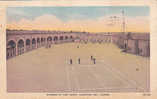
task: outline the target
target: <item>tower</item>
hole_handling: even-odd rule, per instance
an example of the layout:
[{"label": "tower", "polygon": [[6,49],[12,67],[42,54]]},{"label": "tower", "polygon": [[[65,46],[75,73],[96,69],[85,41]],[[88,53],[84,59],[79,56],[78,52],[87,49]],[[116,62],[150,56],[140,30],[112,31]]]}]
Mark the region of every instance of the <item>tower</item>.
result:
[{"label": "tower", "polygon": [[124,10],[122,10],[122,33],[125,33],[126,31],[126,26],[125,19]]}]

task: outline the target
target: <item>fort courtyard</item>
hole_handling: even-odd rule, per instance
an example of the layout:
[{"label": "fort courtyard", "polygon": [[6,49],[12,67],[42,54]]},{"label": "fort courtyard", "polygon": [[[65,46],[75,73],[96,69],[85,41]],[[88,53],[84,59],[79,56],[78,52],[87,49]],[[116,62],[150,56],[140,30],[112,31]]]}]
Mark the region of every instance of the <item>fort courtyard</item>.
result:
[{"label": "fort courtyard", "polygon": [[7,92],[30,92],[63,93],[84,93],[107,92],[150,92],[150,21],[150,8],[147,6],[74,6],[61,6],[57,7],[53,6],[51,7],[8,7],[7,10],[6,45],[7,73]]},{"label": "fort courtyard", "polygon": [[[149,91],[149,64],[150,60],[149,57],[145,57],[127,53],[122,52],[122,50],[112,43],[78,43],[73,43],[53,44],[48,48],[44,47],[44,46],[34,50],[30,51],[18,56],[11,58],[7,60],[7,88],[8,92],[71,92],[112,92],[140,92]],[[91,59],[91,55],[95,60],[95,64]],[[72,64],[70,64],[70,59],[72,60]],[[78,60],[78,59],[80,59],[80,65]]]}]

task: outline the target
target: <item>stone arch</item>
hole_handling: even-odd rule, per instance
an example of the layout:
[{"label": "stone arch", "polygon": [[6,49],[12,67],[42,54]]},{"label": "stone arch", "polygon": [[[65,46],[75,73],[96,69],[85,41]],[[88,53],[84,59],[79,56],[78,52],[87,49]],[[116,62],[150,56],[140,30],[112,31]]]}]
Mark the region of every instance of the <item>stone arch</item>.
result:
[{"label": "stone arch", "polygon": [[56,35],[54,38],[54,41],[57,41],[58,39],[58,37]]},{"label": "stone arch", "polygon": [[65,36],[65,40],[68,40],[68,36]]},{"label": "stone arch", "polygon": [[7,58],[10,58],[16,56],[16,42],[14,40],[10,40],[7,45]]},{"label": "stone arch", "polygon": [[40,38],[37,38],[37,48],[40,47]]},{"label": "stone arch", "polygon": [[17,44],[18,51],[18,55],[20,55],[24,53],[24,40],[20,39]]},{"label": "stone arch", "polygon": [[74,39],[72,35],[71,34],[70,39],[73,43],[74,41]]},{"label": "stone arch", "polygon": [[31,40],[30,39],[26,39],[26,51],[29,51],[31,48]]},{"label": "stone arch", "polygon": [[36,47],[36,39],[34,37],[32,40],[32,49],[35,49]]},{"label": "stone arch", "polygon": [[53,37],[49,36],[47,38],[47,43],[50,44],[52,43],[52,38]]},{"label": "stone arch", "polygon": [[70,39],[73,39],[73,36],[71,34]]},{"label": "stone arch", "polygon": [[62,36],[60,36],[59,39],[62,40],[65,38]]},{"label": "stone arch", "polygon": [[44,43],[44,38],[41,38],[41,44],[43,47]]}]

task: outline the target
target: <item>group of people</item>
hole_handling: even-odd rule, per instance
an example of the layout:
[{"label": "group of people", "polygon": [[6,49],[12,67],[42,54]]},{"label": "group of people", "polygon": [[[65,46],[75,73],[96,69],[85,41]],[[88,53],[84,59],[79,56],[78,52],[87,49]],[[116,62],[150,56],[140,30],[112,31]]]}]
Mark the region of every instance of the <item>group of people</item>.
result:
[{"label": "group of people", "polygon": [[96,57],[95,59],[92,55],[91,57],[91,61],[92,60],[95,65],[96,63]]},{"label": "group of people", "polygon": [[[93,64],[96,64],[96,57],[95,59],[92,55],[91,57],[91,61],[92,59]],[[78,64],[82,63],[81,62],[80,58],[78,58]],[[73,64],[73,60],[71,58],[70,60],[70,64]]]}]

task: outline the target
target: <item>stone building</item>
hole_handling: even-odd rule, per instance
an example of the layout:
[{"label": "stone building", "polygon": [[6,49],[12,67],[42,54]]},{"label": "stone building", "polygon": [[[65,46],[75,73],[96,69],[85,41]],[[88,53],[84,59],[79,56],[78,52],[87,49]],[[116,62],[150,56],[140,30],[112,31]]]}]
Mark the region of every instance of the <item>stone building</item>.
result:
[{"label": "stone building", "polygon": [[6,31],[7,35],[7,46],[7,54],[6,52],[7,59],[17,56],[29,51],[45,46],[50,46],[54,44],[68,43],[73,42],[81,42],[85,43],[93,41],[98,42],[110,42],[111,40],[111,36],[112,35],[104,33],[102,34],[95,33],[97,34],[85,32],[69,31],[46,31],[28,30],[8,30]]},{"label": "stone building", "polygon": [[134,33],[128,32],[130,33],[120,33],[114,34],[112,38],[114,44],[115,43],[119,48],[123,49],[124,52],[126,52],[138,55],[143,56],[149,57],[150,55],[150,34],[148,33]]},{"label": "stone building", "polygon": [[93,43],[112,43],[116,44],[119,48],[121,48],[123,52],[131,53],[134,54],[148,57],[149,55],[150,57],[150,37],[149,33],[105,33],[91,33],[87,32],[67,31],[39,31],[31,30],[33,31],[23,30],[7,30],[7,58],[10,58],[16,56],[43,46],[50,46],[54,44],[68,43],[72,42],[83,43],[81,42],[86,43],[90,42]]}]

